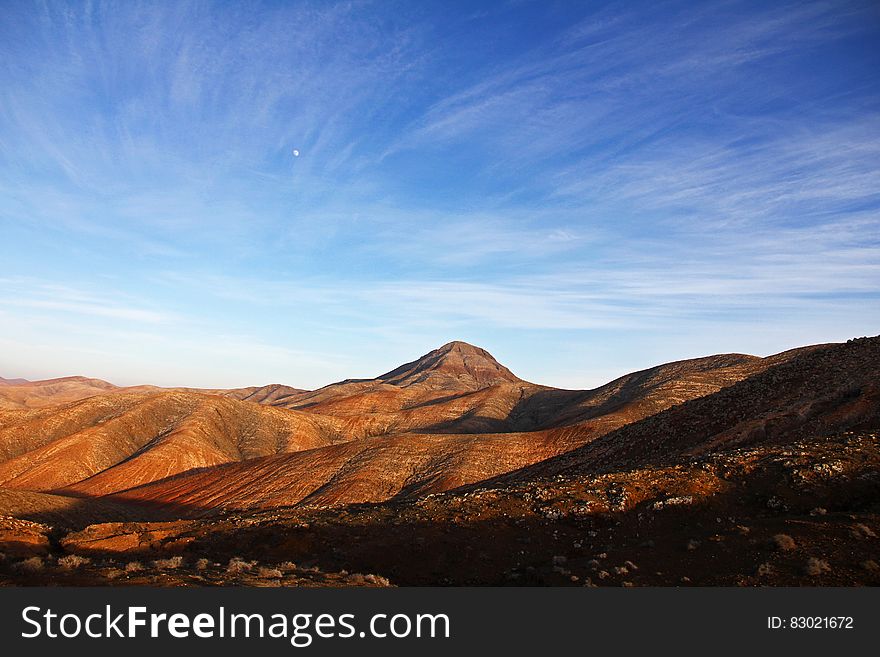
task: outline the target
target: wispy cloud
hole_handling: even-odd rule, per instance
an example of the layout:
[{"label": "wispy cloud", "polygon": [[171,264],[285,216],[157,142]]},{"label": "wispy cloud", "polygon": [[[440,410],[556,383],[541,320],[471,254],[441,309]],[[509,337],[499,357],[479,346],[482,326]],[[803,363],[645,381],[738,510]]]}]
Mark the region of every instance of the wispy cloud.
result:
[{"label": "wispy cloud", "polygon": [[[217,370],[223,350],[252,349],[257,365],[234,361],[248,381],[282,373],[273,360],[324,384],[346,364],[370,374],[374,339],[393,349],[466,335],[510,342],[510,351],[553,361],[563,339],[633,340],[625,355],[655,358],[654,343],[670,344],[670,359],[725,331],[763,349],[835,333],[830,317],[846,317],[851,331],[864,332],[877,323],[880,282],[880,89],[876,74],[880,20],[875,3],[786,2],[772,5],[734,1],[695,5],[683,2],[564,6],[557,11],[534,5],[481,6],[458,17],[445,6],[365,3],[227,4],[116,3],[9,5],[0,28],[0,276],[0,312],[18,320],[15,345],[66,339],[49,325],[79,326],[83,354],[102,350],[85,335],[107,335],[110,362],[135,362],[133,342],[113,332],[142,333],[156,360],[172,354],[181,364],[175,375]],[[624,354],[607,352],[604,372]]]},{"label": "wispy cloud", "polygon": [[63,314],[81,315],[137,323],[159,324],[177,321],[181,318],[165,311],[131,305],[132,300],[121,295],[115,298],[100,294],[88,292],[67,285],[29,279],[16,279],[0,278],[0,307],[20,312],[24,309],[58,311]]}]

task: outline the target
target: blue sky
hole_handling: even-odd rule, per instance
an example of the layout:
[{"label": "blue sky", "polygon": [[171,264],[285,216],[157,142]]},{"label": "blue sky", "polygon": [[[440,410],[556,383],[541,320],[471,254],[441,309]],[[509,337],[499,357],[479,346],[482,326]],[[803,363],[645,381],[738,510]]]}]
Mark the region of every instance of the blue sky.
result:
[{"label": "blue sky", "polygon": [[562,387],[592,387],[629,371],[680,358],[734,351],[765,355],[795,346],[880,333],[880,7],[874,2],[594,2],[42,3],[3,1],[0,23],[0,375],[34,378],[84,373],[124,384],[231,386],[280,382],[314,388],[348,376],[375,376],[454,338],[482,345],[523,378]]}]

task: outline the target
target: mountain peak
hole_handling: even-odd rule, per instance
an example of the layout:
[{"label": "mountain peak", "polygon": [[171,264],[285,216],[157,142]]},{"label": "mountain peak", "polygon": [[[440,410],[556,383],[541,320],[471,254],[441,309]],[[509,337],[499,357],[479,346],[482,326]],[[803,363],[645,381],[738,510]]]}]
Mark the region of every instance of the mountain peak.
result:
[{"label": "mountain peak", "polygon": [[429,353],[439,352],[445,354],[453,352],[464,353],[479,353],[494,361],[495,360],[487,351],[463,341],[452,341],[445,344]]},{"label": "mountain peak", "polygon": [[483,349],[462,341],[452,341],[426,354],[414,361],[405,364],[377,378],[384,382],[402,387],[406,387],[417,383],[424,383],[436,388],[460,388],[463,384],[469,388],[478,389],[504,382],[516,382],[520,380],[508,369],[496,361],[490,353]]}]

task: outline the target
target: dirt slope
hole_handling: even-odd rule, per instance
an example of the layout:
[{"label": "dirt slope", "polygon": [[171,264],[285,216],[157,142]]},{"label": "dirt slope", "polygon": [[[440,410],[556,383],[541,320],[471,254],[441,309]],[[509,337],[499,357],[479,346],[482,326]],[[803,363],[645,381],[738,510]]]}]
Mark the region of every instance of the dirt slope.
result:
[{"label": "dirt slope", "polygon": [[0,487],[23,490],[50,491],[78,484],[68,490],[81,494],[100,494],[163,478],[186,470],[288,451],[313,448],[343,439],[329,422],[306,414],[216,396],[181,392],[123,393],[92,397],[64,407],[0,413]]}]

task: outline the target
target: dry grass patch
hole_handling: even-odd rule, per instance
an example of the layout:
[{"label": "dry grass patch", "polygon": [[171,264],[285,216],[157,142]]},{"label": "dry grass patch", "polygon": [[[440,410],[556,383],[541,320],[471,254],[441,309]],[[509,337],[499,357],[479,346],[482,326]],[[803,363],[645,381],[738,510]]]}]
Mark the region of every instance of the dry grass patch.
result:
[{"label": "dry grass patch", "polygon": [[228,574],[241,574],[251,572],[257,564],[257,561],[246,561],[239,557],[233,557],[228,563],[226,570]]},{"label": "dry grass patch", "polygon": [[74,554],[70,554],[59,558],[57,561],[58,566],[66,570],[73,570],[91,563],[91,559]]},{"label": "dry grass patch", "polygon": [[14,568],[26,572],[38,572],[43,570],[45,565],[44,560],[37,555],[14,564]]},{"label": "dry grass patch", "polygon": [[175,569],[180,568],[183,564],[183,556],[175,556],[169,558],[159,559],[152,562],[153,567],[159,570]]}]

